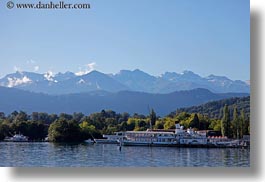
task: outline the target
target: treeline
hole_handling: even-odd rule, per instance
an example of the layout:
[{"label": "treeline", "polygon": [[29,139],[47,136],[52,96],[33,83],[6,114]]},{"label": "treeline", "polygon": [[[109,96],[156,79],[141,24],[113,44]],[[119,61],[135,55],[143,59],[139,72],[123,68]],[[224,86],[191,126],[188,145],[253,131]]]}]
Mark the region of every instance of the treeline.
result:
[{"label": "treeline", "polygon": [[179,123],[185,127],[183,128],[188,128],[190,127],[195,129],[196,130],[212,130],[216,131],[221,132],[222,136],[225,136],[229,138],[242,138],[244,134],[245,135],[249,135],[250,133],[250,120],[249,116],[245,113],[244,109],[239,110],[235,104],[233,108],[226,105],[225,106],[220,109],[219,109],[223,117],[219,119],[215,118],[210,118],[208,114],[204,115],[199,113],[191,113],[183,112],[177,113],[174,115],[170,115],[164,118],[168,120],[166,121],[171,123],[171,128],[173,128],[173,121],[175,121]]},{"label": "treeline", "polygon": [[181,112],[174,115],[169,115],[165,117],[161,117],[157,116],[153,108],[148,116],[135,113],[132,115],[125,113],[121,114],[111,110],[103,110],[100,112],[94,113],[87,116],[81,113],[76,113],[70,114],[62,113],[58,115],[54,114],[42,113],[35,112],[29,115],[22,111],[19,112],[15,111],[7,116],[3,113],[0,113],[0,140],[2,140],[6,137],[11,137],[16,133],[20,133],[30,138],[30,140],[35,141],[44,140],[48,135],[49,141],[56,142],[76,142],[83,141],[90,138],[102,138],[102,134],[113,134],[118,131],[144,131],[149,128],[156,129],[175,129],[175,123],[179,123],[185,127],[183,128],[193,128],[196,130],[213,130],[221,132],[221,130],[225,136],[237,138],[249,133],[249,117],[247,117],[243,109],[242,111],[235,110],[235,119],[231,121],[228,108],[223,109],[223,115],[226,119],[222,119],[210,118],[209,116],[198,113],[193,113]]},{"label": "treeline", "polygon": [[32,113],[31,117],[26,113],[22,111],[19,112],[15,111],[14,112],[7,116],[2,112],[0,112],[0,140],[2,140],[6,137],[10,137],[17,133],[21,133],[28,137],[29,137],[30,140],[42,140],[47,136],[48,132],[48,128],[49,126],[47,121],[46,125],[43,120],[36,119],[36,118],[32,119],[32,115],[36,116],[34,115],[37,113]]},{"label": "treeline", "polygon": [[129,117],[129,113],[117,114],[113,111],[107,111],[103,110],[98,113],[94,113],[88,116],[81,113],[76,113],[70,114],[62,113],[58,115],[56,114],[51,114],[40,112],[34,112],[29,115],[23,111],[15,111],[10,114],[6,116],[4,112],[0,112],[0,140],[2,140],[6,137],[10,137],[16,134],[20,133],[26,136],[31,140],[44,140],[48,136],[50,141],[56,141],[60,142],[69,141],[80,141],[84,140],[88,138],[101,138],[103,134],[110,134],[123,128],[125,129],[123,122],[127,121]]},{"label": "treeline", "polygon": [[232,120],[233,112],[233,110],[235,106],[236,106],[239,111],[244,110],[246,117],[250,117],[250,96],[247,97],[238,97],[226,99],[224,99],[217,101],[208,102],[204,104],[198,106],[194,106],[185,108],[180,108],[170,114],[172,116],[176,115],[176,113],[186,112],[189,113],[200,113],[204,115],[206,115],[211,118],[221,119],[223,116],[223,110],[222,110],[225,105],[228,107],[230,114]]}]

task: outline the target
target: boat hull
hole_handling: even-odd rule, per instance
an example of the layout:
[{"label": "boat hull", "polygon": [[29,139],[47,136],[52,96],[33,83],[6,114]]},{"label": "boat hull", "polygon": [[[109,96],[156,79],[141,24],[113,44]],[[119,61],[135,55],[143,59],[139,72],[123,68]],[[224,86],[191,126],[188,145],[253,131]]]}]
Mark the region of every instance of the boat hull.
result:
[{"label": "boat hull", "polygon": [[117,140],[101,139],[95,139],[95,143],[100,144],[119,144],[119,141]]},{"label": "boat hull", "polygon": [[157,142],[144,142],[128,141],[123,141],[122,144],[124,146],[152,146],[156,147],[154,146],[160,147],[158,146],[164,147],[162,146],[169,147],[177,147],[178,145],[177,143],[173,143]]}]

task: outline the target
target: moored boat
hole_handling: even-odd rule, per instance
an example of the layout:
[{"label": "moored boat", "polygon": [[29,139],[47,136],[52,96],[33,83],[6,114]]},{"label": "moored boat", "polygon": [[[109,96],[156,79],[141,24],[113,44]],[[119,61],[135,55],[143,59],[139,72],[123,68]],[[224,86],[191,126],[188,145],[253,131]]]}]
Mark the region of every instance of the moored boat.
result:
[{"label": "moored boat", "polygon": [[21,134],[15,134],[14,136],[5,138],[4,142],[5,141],[14,142],[27,142],[28,141],[28,137],[25,136]]},{"label": "moored boat", "polygon": [[223,137],[213,138],[209,139],[205,131],[195,131],[191,128],[184,130],[180,124],[176,124],[175,127],[176,128],[174,131],[170,130],[157,130],[137,131],[128,131],[124,132],[124,136],[122,140],[120,140],[120,144],[124,146],[162,146],[185,147],[213,147],[218,148],[229,147],[227,148],[245,147],[245,142],[243,143],[238,140],[231,139],[227,139],[227,137]]},{"label": "moored boat", "polygon": [[126,132],[125,133],[125,139],[121,141],[120,141],[122,145],[127,146],[174,146],[177,144],[177,140],[173,132],[166,132],[148,131],[128,131]]}]

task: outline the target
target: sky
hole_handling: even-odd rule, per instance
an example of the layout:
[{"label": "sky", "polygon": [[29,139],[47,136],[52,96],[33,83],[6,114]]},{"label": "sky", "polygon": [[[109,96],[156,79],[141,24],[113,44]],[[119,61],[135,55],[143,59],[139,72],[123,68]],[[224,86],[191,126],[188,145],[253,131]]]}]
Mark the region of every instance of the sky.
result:
[{"label": "sky", "polygon": [[[110,0],[106,1],[100,0],[71,0],[66,2],[90,3],[92,9],[72,10],[49,10],[9,9],[5,7],[8,0],[1,0],[0,8],[0,77],[16,71],[30,71],[40,73],[51,71],[54,73],[70,71],[80,74],[88,72],[94,69],[106,73],[116,73],[123,69],[133,70],[140,69],[150,74],[157,76],[167,71],[180,73],[187,69],[203,76],[207,76],[211,74],[228,77],[233,80],[250,80],[250,12],[248,0],[144,0]],[[27,3],[36,1],[21,0],[13,2]]]}]

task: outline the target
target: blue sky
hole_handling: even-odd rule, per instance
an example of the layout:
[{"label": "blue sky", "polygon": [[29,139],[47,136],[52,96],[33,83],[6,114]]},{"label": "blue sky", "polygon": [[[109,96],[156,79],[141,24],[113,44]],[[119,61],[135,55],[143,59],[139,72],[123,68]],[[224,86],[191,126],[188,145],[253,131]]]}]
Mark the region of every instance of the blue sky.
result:
[{"label": "blue sky", "polygon": [[[7,0],[0,1],[0,77],[15,70],[43,72],[60,72],[71,71],[75,72],[84,71],[91,68],[106,73],[115,73],[122,69],[128,69],[132,70],[137,68],[153,75],[159,75],[166,71],[181,72],[185,70],[190,70],[204,76],[212,74],[226,76],[232,79],[250,80],[250,23],[249,0],[144,0],[140,1],[118,0],[88,0],[68,1],[66,2],[91,3],[91,10],[22,10],[14,9],[10,10],[5,7]],[[30,1],[20,0],[21,3]]]}]

